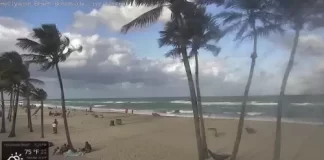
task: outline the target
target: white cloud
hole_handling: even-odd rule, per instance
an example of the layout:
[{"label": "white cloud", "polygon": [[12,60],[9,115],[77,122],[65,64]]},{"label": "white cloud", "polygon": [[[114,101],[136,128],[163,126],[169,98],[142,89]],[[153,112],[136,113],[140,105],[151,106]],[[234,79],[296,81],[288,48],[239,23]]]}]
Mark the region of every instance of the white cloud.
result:
[{"label": "white cloud", "polygon": [[[96,97],[94,96],[108,97],[129,96],[127,97],[142,96],[184,96],[188,95],[188,85],[184,68],[181,60],[165,59],[153,59],[146,57],[138,57],[131,46],[131,42],[129,42],[112,37],[107,38],[97,34],[89,35],[85,35],[74,33],[63,33],[70,38],[73,45],[77,45],[82,44],[84,49],[81,53],[73,52],[66,62],[60,64],[65,87],[68,97]],[[231,95],[242,95],[247,79],[248,70],[249,64],[230,61],[226,58],[199,59],[201,88],[203,95],[214,95],[218,96]],[[8,18],[0,18],[0,52],[17,50],[15,44],[16,38],[26,36],[30,30],[23,22]],[[261,69],[257,67],[255,73],[251,89],[251,94],[277,94],[281,83],[282,73],[273,73],[269,72],[272,68]],[[46,87],[48,90],[50,97],[58,97],[59,91],[57,86],[56,75],[56,71],[41,72],[37,71],[37,67],[31,66],[32,77],[42,77],[48,83]],[[305,90],[305,88],[317,88],[324,85],[304,84],[296,74],[292,74],[289,80],[288,93],[299,93]],[[313,79],[313,74],[307,75],[297,75],[305,78]],[[314,65],[318,72],[322,71],[321,65]],[[194,68],[193,58],[190,62],[192,72]],[[306,39],[302,37],[301,43],[309,43]],[[324,45],[314,45],[320,48]],[[309,40],[315,40],[311,36]],[[322,81],[321,77],[316,78]]]},{"label": "white cloud", "polygon": [[[79,29],[88,29],[92,30],[96,28],[100,25],[104,25],[113,31],[119,31],[123,25],[124,25],[136,18],[147,11],[148,11],[153,8],[152,7],[140,6],[121,6],[107,5],[103,5],[102,7],[98,9],[94,9],[88,13],[83,13],[85,12],[79,11],[75,12],[74,16],[75,20],[73,26],[74,28]],[[171,13],[168,9],[165,8],[159,20],[160,21],[164,22],[170,19]]]}]

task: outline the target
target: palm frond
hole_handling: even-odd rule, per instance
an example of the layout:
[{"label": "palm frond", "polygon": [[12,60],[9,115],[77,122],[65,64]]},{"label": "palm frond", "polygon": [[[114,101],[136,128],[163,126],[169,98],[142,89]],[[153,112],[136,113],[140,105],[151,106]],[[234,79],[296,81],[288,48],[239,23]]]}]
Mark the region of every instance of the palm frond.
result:
[{"label": "palm frond", "polygon": [[166,53],[165,52],[165,57],[180,58],[181,58],[181,49],[179,48],[174,48],[170,50]]},{"label": "palm frond", "polygon": [[224,4],[225,2],[225,0],[195,0],[197,4],[202,5],[209,5],[214,4],[218,6],[220,6]]},{"label": "palm frond", "polygon": [[241,21],[241,20],[243,17],[245,15],[239,12],[231,11],[224,11],[220,13],[215,16],[217,18],[221,18],[223,21],[223,25],[226,25],[233,22],[234,21]]},{"label": "palm frond", "polygon": [[30,83],[35,84],[43,85],[46,83],[44,81],[34,78],[29,78],[28,80]]},{"label": "palm frond", "polygon": [[167,0],[114,0],[112,1],[122,5],[128,5],[143,6],[153,6],[160,5],[170,2]]},{"label": "palm frond", "polygon": [[207,44],[206,44],[203,46],[205,50],[210,51],[214,56],[218,56],[219,52],[220,54],[221,48],[215,45]]},{"label": "palm frond", "polygon": [[239,31],[237,32],[235,40],[236,39],[237,40],[241,38],[243,36],[244,32],[246,32],[248,28],[249,24],[248,21],[245,21],[240,27]]},{"label": "palm frond", "polygon": [[41,66],[40,67],[40,71],[46,71],[50,69],[54,69],[55,63],[52,61],[50,62],[40,64]]},{"label": "palm frond", "polygon": [[31,91],[31,95],[32,99],[39,101],[43,101],[46,100],[48,95],[47,94],[45,90],[38,88],[36,88]]},{"label": "palm frond", "polygon": [[229,34],[230,33],[239,29],[242,23],[244,23],[244,21],[242,22],[243,21],[238,21],[234,23],[225,27],[223,30],[223,35]]},{"label": "palm frond", "polygon": [[[274,24],[270,24],[270,25],[259,27],[257,27],[255,33],[256,33],[258,37],[264,37],[269,36],[270,33],[275,33],[284,34],[284,29],[282,29],[281,25]],[[241,38],[240,39],[241,41],[247,39],[252,39],[254,37],[254,33],[252,30],[251,32],[247,34]]]},{"label": "palm frond", "polygon": [[126,33],[130,30],[129,29],[136,27],[142,28],[156,22],[162,14],[163,8],[165,6],[161,5],[141,15],[132,21],[122,27],[121,30],[122,33]]},{"label": "palm frond", "polygon": [[24,50],[26,50],[30,52],[37,53],[43,52],[42,51],[43,47],[44,46],[35,41],[31,40],[27,38],[18,38],[17,40],[19,41],[15,44]]}]

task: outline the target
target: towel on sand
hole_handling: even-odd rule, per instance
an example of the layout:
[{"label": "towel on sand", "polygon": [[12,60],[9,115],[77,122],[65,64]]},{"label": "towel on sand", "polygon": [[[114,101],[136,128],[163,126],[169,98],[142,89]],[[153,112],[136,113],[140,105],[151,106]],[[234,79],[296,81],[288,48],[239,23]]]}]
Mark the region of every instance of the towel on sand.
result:
[{"label": "towel on sand", "polygon": [[81,152],[73,152],[70,150],[68,150],[68,151],[64,153],[64,157],[69,157],[82,156],[85,154]]}]

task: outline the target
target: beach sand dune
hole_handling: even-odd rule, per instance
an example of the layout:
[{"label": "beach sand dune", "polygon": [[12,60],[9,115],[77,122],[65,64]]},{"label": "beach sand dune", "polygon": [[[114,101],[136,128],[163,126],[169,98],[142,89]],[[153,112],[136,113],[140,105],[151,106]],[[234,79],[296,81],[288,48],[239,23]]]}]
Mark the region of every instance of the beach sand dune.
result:
[{"label": "beach sand dune", "polygon": [[[136,115],[116,113],[101,113],[106,118],[95,118],[88,113],[81,111],[77,111],[68,118],[70,128],[70,132],[73,143],[76,148],[82,148],[86,140],[92,145],[94,151],[81,157],[69,159],[88,160],[191,160],[197,160],[197,151],[193,122],[192,118],[156,117],[145,115]],[[282,143],[282,160],[292,160],[321,159],[324,155],[323,149],[324,147],[324,126],[287,123],[283,123]],[[257,130],[257,134],[249,134],[244,131],[241,146],[237,160],[272,160],[275,127],[275,123],[271,122],[245,121],[247,125]],[[216,128],[221,135],[216,138],[213,130],[206,130],[208,146],[212,152],[231,153],[236,134],[237,120],[229,120],[205,119],[206,128]],[[40,113],[37,118],[33,117],[33,122],[34,132],[30,133],[27,127],[26,113],[20,110],[17,119],[16,133],[17,137],[9,139],[7,134],[0,134],[0,141],[15,140],[40,140]],[[57,135],[52,134],[51,124],[55,118],[47,116],[49,110],[45,109],[45,137],[43,140],[50,141],[57,145],[62,145],[66,141],[62,117],[56,117],[59,123]],[[118,118],[122,119],[124,125],[110,126],[110,120],[114,120]],[[62,160],[63,156],[51,156],[50,160]],[[11,124],[7,122],[7,132],[10,131]],[[49,152],[52,153],[53,146]]]}]

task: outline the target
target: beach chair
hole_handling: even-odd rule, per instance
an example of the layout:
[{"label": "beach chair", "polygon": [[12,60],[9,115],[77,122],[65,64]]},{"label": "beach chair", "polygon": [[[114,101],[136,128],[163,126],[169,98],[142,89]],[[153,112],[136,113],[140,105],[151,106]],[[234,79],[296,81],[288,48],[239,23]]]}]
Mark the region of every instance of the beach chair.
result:
[{"label": "beach chair", "polygon": [[116,119],[116,124],[118,125],[122,125],[122,120],[120,119]]},{"label": "beach chair", "polygon": [[231,155],[227,154],[218,154],[211,152],[208,148],[208,152],[210,156],[211,156],[213,160],[224,160],[228,159]]},{"label": "beach chair", "polygon": [[214,136],[217,137],[218,137],[218,133],[216,128],[209,128],[207,129],[214,132]]},{"label": "beach chair", "polygon": [[245,128],[245,129],[248,134],[255,134],[256,132],[256,130],[252,128],[248,127]]}]

